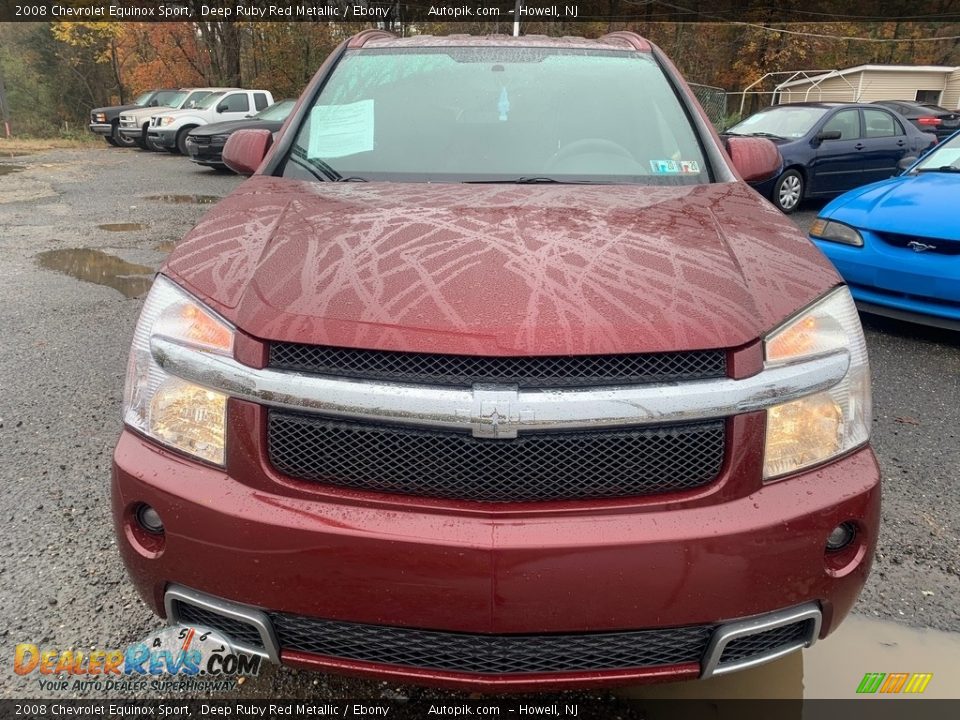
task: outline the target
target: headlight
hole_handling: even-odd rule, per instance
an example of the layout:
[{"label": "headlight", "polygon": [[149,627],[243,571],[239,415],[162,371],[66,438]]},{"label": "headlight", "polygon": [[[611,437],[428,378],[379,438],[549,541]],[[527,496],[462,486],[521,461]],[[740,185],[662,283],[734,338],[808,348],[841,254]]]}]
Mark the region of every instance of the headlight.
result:
[{"label": "headlight", "polygon": [[810,228],[810,235],[815,238],[859,247],[863,247],[863,238],[855,228],[839,222],[827,220],[823,218],[817,218],[812,224]]},{"label": "headlight", "polygon": [[174,122],[174,118],[169,116],[165,116],[160,119],[159,125],[164,126],[170,125]]},{"label": "headlight", "polygon": [[104,122],[106,121],[106,117],[105,113],[99,113],[95,114],[95,121],[98,122]]},{"label": "headlight", "polygon": [[768,408],[764,461],[764,479],[776,478],[828,460],[865,443],[869,438],[872,417],[869,367],[865,342],[856,308],[847,288],[843,286],[833,291],[765,338],[765,363],[767,367],[791,363],[844,349],[849,352],[850,362],[846,376],[833,388],[796,400]]},{"label": "headlight", "polygon": [[130,356],[124,393],[123,416],[127,425],[167,446],[211,463],[224,465],[225,457],[226,397],[222,393],[199,386],[168,374],[157,365],[150,352],[150,338],[160,336],[199,351],[232,356],[234,335],[232,326],[168,279],[158,276],[149,293],[137,324]]},{"label": "headlight", "polygon": [[223,144],[229,139],[229,135],[215,135],[210,137],[210,142],[217,144]]}]

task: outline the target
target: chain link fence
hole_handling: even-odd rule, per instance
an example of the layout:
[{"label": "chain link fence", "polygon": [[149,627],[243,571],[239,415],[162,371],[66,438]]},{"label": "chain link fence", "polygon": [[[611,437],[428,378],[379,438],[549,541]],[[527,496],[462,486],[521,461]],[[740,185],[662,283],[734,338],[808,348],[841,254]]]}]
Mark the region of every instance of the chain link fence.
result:
[{"label": "chain link fence", "polygon": [[727,101],[727,92],[722,88],[694,83],[689,83],[690,88],[703,108],[710,120],[719,132],[733,124],[728,122]]}]

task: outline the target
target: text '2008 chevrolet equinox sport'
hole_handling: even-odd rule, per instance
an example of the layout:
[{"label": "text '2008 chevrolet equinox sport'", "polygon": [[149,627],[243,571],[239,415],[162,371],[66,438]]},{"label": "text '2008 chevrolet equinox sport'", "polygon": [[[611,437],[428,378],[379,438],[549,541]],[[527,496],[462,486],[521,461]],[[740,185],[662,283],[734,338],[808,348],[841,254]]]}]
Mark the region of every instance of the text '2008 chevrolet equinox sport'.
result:
[{"label": "text '2008 chevrolet equinox sport'", "polygon": [[171,255],[146,299],[133,341],[113,475],[113,511],[123,559],[144,600],[167,621],[218,629],[241,649],[287,665],[470,689],[528,690],[705,677],[741,669],[807,646],[835,629],[851,608],[869,572],[879,524],[879,471],[868,442],[871,422],[869,375],[864,339],[850,294],[826,259],[790,222],[744,183],[778,171],[780,156],[768,141],[754,138],[718,139],[684,81],[659,49],[633,33],[613,33],[596,40],[540,37],[395,37],[369,30],[343,43],[319,70],[278,136],[252,128],[231,135],[223,159],[252,177],[208,213]]}]

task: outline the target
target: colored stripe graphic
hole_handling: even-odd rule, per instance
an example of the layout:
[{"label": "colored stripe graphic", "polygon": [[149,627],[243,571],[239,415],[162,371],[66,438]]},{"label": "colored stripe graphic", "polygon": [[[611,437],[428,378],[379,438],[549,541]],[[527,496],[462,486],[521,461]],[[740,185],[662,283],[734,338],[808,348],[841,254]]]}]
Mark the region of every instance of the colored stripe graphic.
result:
[{"label": "colored stripe graphic", "polygon": [[859,694],[871,694],[877,692],[885,677],[885,673],[866,673],[860,683],[856,691]]},{"label": "colored stripe graphic", "polygon": [[885,694],[894,694],[901,693],[918,694],[923,693],[933,677],[933,673],[865,673],[856,690],[857,694],[873,694],[879,692]]}]

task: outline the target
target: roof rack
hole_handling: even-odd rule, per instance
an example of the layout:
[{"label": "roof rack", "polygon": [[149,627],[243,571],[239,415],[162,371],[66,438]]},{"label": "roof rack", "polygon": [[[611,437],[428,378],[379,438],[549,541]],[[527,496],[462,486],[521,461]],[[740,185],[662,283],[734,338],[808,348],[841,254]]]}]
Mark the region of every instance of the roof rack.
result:
[{"label": "roof rack", "polygon": [[368,41],[379,39],[387,40],[394,39],[398,36],[390,32],[378,29],[368,29],[359,32],[348,40],[347,47],[353,49],[363,47]]},{"label": "roof rack", "polygon": [[652,47],[649,41],[635,32],[627,31],[615,31],[604,35],[599,38],[600,41],[611,41],[631,46],[635,50],[648,53],[652,51]]}]

